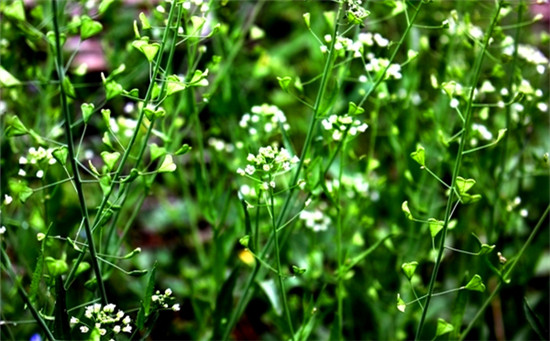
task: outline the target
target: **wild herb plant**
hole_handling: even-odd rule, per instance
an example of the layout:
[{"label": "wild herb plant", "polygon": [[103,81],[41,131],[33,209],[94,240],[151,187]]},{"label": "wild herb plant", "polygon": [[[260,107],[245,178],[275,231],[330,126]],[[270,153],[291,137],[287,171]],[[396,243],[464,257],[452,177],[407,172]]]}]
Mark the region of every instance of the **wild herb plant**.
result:
[{"label": "wild herb plant", "polygon": [[537,26],[549,18],[530,13],[540,7],[527,1],[508,2],[378,1],[345,0],[303,3],[178,0],[133,4],[123,1],[61,1],[25,2],[17,0],[0,3],[1,23],[2,211],[1,225],[2,277],[1,333],[7,339],[365,339],[492,339],[549,337],[543,321],[548,318],[548,149],[548,32]]}]

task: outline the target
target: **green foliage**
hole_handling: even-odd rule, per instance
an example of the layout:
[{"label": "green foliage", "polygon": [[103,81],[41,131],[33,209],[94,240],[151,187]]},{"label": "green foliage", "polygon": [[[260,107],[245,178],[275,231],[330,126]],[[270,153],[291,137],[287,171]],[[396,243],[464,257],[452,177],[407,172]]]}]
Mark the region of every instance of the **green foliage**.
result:
[{"label": "green foliage", "polygon": [[[166,1],[133,5],[126,1],[45,2],[1,1],[0,71],[1,163],[2,339],[13,339],[112,339],[275,339],[279,340],[342,339],[402,340],[409,339],[526,339],[547,337],[549,293],[541,289],[548,280],[549,200],[548,39],[543,20],[533,17],[537,6],[526,1],[508,2],[355,1],[315,2]],[[504,330],[491,323],[493,316],[501,316]]]}]

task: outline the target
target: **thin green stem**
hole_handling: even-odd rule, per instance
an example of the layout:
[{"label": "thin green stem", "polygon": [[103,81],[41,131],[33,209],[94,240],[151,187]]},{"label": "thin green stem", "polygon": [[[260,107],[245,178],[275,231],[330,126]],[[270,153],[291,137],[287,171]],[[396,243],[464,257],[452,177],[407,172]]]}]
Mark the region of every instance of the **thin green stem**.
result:
[{"label": "thin green stem", "polygon": [[337,204],[337,254],[338,270],[341,276],[338,276],[337,287],[337,309],[338,337],[341,341],[343,338],[343,298],[344,290],[343,283],[344,279],[343,272],[343,259],[344,259],[342,243],[343,228],[342,224],[341,195],[343,185],[342,182],[343,168],[345,153],[345,142],[343,142],[340,154],[340,158],[338,179],[339,183],[336,200]]},{"label": "thin green stem", "polygon": [[276,269],[278,274],[277,278],[281,292],[283,307],[289,329],[291,336],[291,340],[294,340],[294,331],[290,311],[287,300],[285,287],[283,277],[281,272],[282,270],[280,256],[280,249],[276,223],[275,218],[274,203],[274,199],[273,187],[270,190],[270,200],[272,215],[272,222],[274,241],[275,247]]},{"label": "thin green stem", "polygon": [[83,190],[75,155],[73,138],[71,126],[71,118],[67,98],[64,87],[65,74],[63,68],[63,59],[61,51],[60,36],[58,19],[57,0],[52,0],[53,21],[55,37],[56,53],[56,65],[58,76],[60,83],[60,95],[65,122],[64,126],[67,140],[68,154],[72,166],[74,181],[79,201],[81,214],[84,220],[84,225],[89,247],[92,267],[95,275],[103,304],[106,305],[108,301],[96,253],[94,241]]},{"label": "thin green stem", "polygon": [[1,257],[6,264],[4,267],[5,271],[6,271],[16,287],[21,297],[26,305],[29,309],[35,320],[46,336],[49,340],[55,341],[55,337],[53,335],[51,331],[39,313],[30,300],[27,294],[23,288],[21,284],[17,279],[17,276],[14,271],[9,258],[3,247],[0,242]]},{"label": "thin green stem", "polygon": [[[308,153],[311,144],[313,140],[314,132],[318,120],[318,116],[322,100],[325,94],[329,78],[335,58],[335,51],[334,46],[338,32],[338,25],[343,12],[344,2],[340,1],[338,5],[337,18],[333,32],[328,56],[325,62],[324,69],[313,111],[303,148],[301,154],[300,160],[296,168],[295,174],[289,186],[289,190],[277,219],[275,226],[281,225],[284,219],[287,210],[290,205],[300,174],[304,164],[304,160]],[[253,271],[249,276],[244,288],[243,295],[239,301],[236,308],[233,312],[226,326],[222,339],[227,340],[231,331],[244,310],[252,295],[252,287],[259,272],[260,266],[256,265]],[[270,249],[274,234],[273,231],[260,255],[263,258]]]},{"label": "thin green stem", "polygon": [[[134,132],[125,151],[122,156],[117,169],[112,179],[111,185],[102,200],[97,211],[93,226],[91,230],[95,230],[103,221],[105,217],[105,209],[109,199],[115,188],[122,173],[122,171],[139,134],[140,128],[142,124],[145,112],[144,111],[151,99],[155,82],[151,81],[148,87],[145,97],[143,101],[143,105],[140,111]],[[159,70],[166,41],[167,41],[169,29],[166,29],[163,36],[156,61],[154,71],[151,79],[156,79]],[[67,278],[65,283],[71,283],[76,273],[78,266],[82,261],[85,253],[81,253],[72,268]],[[168,23],[172,22],[176,6],[171,6],[169,14]],[[136,164],[139,164],[144,154],[140,154],[137,159]]]},{"label": "thin green stem", "polygon": [[[493,30],[496,25],[502,4],[502,0],[497,3],[497,8],[485,37],[484,45],[475,63],[473,77],[471,84],[465,117],[464,129],[459,146],[452,175],[451,189],[456,189],[456,181],[462,164],[463,153],[470,130],[470,124],[472,113],[472,107],[474,94],[481,72],[481,68],[483,61]],[[451,214],[454,198],[454,190],[451,190],[447,202],[444,222],[438,249],[438,253],[430,280],[425,304],[417,330],[415,337],[416,341],[420,339],[433,293],[438,272],[441,265],[442,256],[445,249],[445,242],[449,224],[451,218]]]}]

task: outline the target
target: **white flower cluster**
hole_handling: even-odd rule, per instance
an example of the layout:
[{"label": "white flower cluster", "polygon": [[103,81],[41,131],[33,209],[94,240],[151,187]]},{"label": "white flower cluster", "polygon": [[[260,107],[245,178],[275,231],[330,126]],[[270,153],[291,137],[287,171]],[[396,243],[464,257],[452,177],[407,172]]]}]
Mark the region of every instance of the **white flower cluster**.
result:
[{"label": "white flower cluster", "polygon": [[[367,33],[359,33],[357,41],[351,39],[346,37],[338,36],[336,37],[336,41],[334,47],[336,51],[352,51],[354,59],[363,56],[364,46],[374,46],[375,44],[381,47],[387,47],[390,41],[378,33],[374,33],[369,32]],[[324,39],[327,44],[332,41],[332,36],[328,34],[324,36]],[[326,45],[322,45],[320,50],[324,53],[328,52],[328,49]]]},{"label": "white flower cluster", "polygon": [[365,132],[368,127],[368,125],[348,115],[339,116],[337,115],[330,115],[327,119],[323,119],[321,123],[326,131],[332,131],[332,138],[336,141],[340,141],[343,137],[346,130],[349,126],[348,134],[352,136]]},{"label": "white flower cluster", "polygon": [[315,232],[323,231],[327,230],[331,222],[329,217],[324,214],[320,209],[316,209],[312,211],[303,210],[298,217],[305,222],[306,227],[311,228]]},{"label": "white flower cluster", "polygon": [[372,72],[377,73],[383,70],[388,67],[385,75],[385,79],[391,79],[389,78],[398,79],[402,78],[401,70],[401,66],[395,63],[391,64],[389,60],[385,58],[376,58],[374,54],[370,53],[366,56],[369,61],[365,66],[365,70],[368,72]]},{"label": "white flower cluster", "polygon": [[362,0],[348,0],[347,2],[348,6],[348,10],[347,11],[350,22],[354,24],[361,24],[363,21],[370,13],[361,6],[362,2]]},{"label": "white flower cluster", "polygon": [[[518,56],[522,59],[531,64],[537,66],[537,73],[543,74],[546,70],[549,65],[549,59],[540,50],[535,47],[531,45],[523,44],[518,44]],[[514,52],[514,39],[508,35],[501,43],[502,51],[505,55],[513,56]]]},{"label": "white flower cluster", "polygon": [[81,321],[75,317],[71,317],[70,322],[71,325],[82,324],[79,328],[82,333],[88,333],[92,327],[92,329],[96,329],[101,336],[104,336],[111,333],[118,334],[121,332],[128,333],[132,333],[131,318],[121,310],[118,310],[115,314],[116,304],[108,304],[102,307],[102,305],[98,303],[86,307],[84,316],[92,323],[89,325]]},{"label": "white flower cluster", "polygon": [[57,162],[52,153],[53,153],[55,149],[51,148],[46,149],[42,147],[34,148],[36,147],[31,147],[28,151],[27,156],[20,156],[19,161],[20,168],[18,174],[20,176],[27,176],[27,171],[24,169],[26,165],[30,164],[33,165],[38,165],[39,167],[38,171],[36,171],[35,176],[38,178],[42,178],[44,175],[43,165],[52,165]]},{"label": "white flower cluster", "polygon": [[[270,146],[266,147],[261,147],[257,155],[250,153],[247,158],[247,162],[251,162],[244,169],[240,168],[236,172],[242,176],[247,176],[259,181],[262,182],[262,186],[264,190],[275,187],[274,176],[284,173],[290,170],[293,166],[299,162],[299,158],[296,156],[291,156],[289,152],[284,148],[279,149],[277,146]],[[254,174],[259,174],[259,177],[253,177]],[[268,180],[269,182],[263,181]]]},{"label": "white flower cluster", "polygon": [[258,135],[259,129],[266,133],[271,133],[278,128],[279,124],[281,124],[284,130],[289,130],[290,127],[287,121],[285,114],[277,106],[264,103],[264,104],[251,107],[251,113],[245,113],[242,117],[239,123],[240,127],[248,129],[249,134],[254,136]]},{"label": "white flower cluster", "polygon": [[158,305],[158,306],[162,308],[167,309],[171,306],[170,310],[171,309],[174,311],[180,311],[180,304],[173,304],[172,306],[170,302],[174,300],[172,296],[172,290],[169,288],[162,293],[158,290],[155,293],[151,298],[153,303]]}]

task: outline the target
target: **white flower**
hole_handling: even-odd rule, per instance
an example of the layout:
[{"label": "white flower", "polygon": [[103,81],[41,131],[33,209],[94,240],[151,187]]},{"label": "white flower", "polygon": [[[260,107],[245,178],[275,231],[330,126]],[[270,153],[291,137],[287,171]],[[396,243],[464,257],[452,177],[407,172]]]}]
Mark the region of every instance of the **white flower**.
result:
[{"label": "white flower", "polygon": [[124,315],[124,312],[120,310],[119,310],[116,315],[117,320],[121,319]]},{"label": "white flower", "polygon": [[327,53],[328,49],[328,47],[326,45],[322,45],[321,44],[320,49],[323,54],[326,53]]},{"label": "white flower", "polygon": [[170,296],[172,294],[172,290],[169,288],[168,287],[165,291],[165,295],[168,296]]},{"label": "white flower", "polygon": [[267,172],[268,171],[272,168],[271,167],[269,164],[264,164],[262,168],[263,168],[263,170]]},{"label": "white flower", "polygon": [[1,226],[0,229],[0,235],[2,235],[6,232],[6,228],[5,226]]},{"label": "white flower", "polygon": [[127,325],[121,330],[126,333],[131,333],[132,331],[132,327],[129,325]]},{"label": "white flower", "polygon": [[270,187],[275,188],[276,187],[276,183],[274,181],[270,181],[270,184],[269,182]]},{"label": "white flower", "polygon": [[99,331],[100,335],[104,336],[106,333],[106,329],[102,328],[100,328]]},{"label": "white flower", "polygon": [[80,326],[80,329],[81,333],[87,333],[89,330],[90,329],[86,326]]},{"label": "white flower", "polygon": [[126,325],[127,325],[131,322],[131,318],[128,316],[127,316],[123,319],[123,323]]},{"label": "white flower", "polygon": [[113,327],[113,331],[117,334],[120,333],[121,329],[120,325],[116,325]]},{"label": "white flower", "polygon": [[24,176],[22,177],[26,176],[26,171],[22,169],[19,169],[18,175],[20,176]]},{"label": "white flower", "polygon": [[251,165],[247,165],[245,168],[245,172],[250,175],[254,174],[255,170],[255,167]]},{"label": "white flower", "polygon": [[80,322],[79,319],[73,316],[72,318],[71,316],[70,323],[72,325],[76,324]]},{"label": "white flower", "polygon": [[332,138],[336,141],[337,141],[341,140],[343,135],[342,134],[339,130],[334,130],[333,135],[332,133]]},{"label": "white flower", "polygon": [[38,170],[36,174],[37,179],[38,178],[42,178],[44,175],[44,171],[42,170]]},{"label": "white flower", "polygon": [[450,107],[453,108],[453,109],[458,107],[459,105],[459,100],[455,98],[451,99],[450,103]]},{"label": "white flower", "polygon": [[180,311],[180,304],[174,304],[171,309],[174,311]]},{"label": "white flower", "polygon": [[11,203],[13,200],[14,199],[10,196],[6,194],[5,193],[4,204],[7,205],[11,204]]},{"label": "white flower", "polygon": [[237,171],[238,174],[242,176],[246,175],[245,174],[245,172],[242,168],[238,168]]},{"label": "white flower", "polygon": [[267,191],[269,188],[269,184],[267,182],[263,182],[262,187],[263,189]]},{"label": "white flower", "polygon": [[21,156],[19,159],[19,164],[27,164],[28,162],[28,161],[25,157]]},{"label": "white flower", "polygon": [[114,311],[116,307],[116,305],[114,304],[107,304],[103,309],[104,312],[110,312],[108,313],[114,312]]}]

